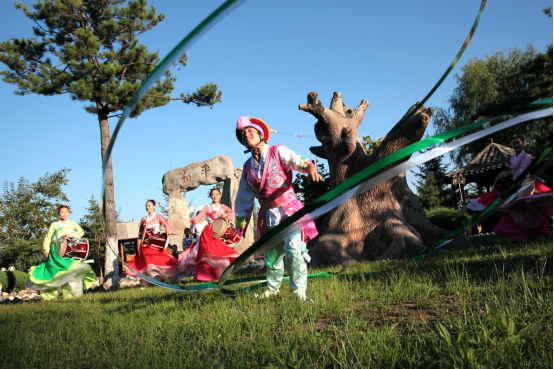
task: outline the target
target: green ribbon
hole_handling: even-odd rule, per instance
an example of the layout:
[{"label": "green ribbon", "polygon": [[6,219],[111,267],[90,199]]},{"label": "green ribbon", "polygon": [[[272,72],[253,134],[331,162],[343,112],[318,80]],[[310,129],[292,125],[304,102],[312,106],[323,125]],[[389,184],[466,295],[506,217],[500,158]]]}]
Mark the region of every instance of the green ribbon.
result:
[{"label": "green ribbon", "polygon": [[[262,248],[265,243],[293,224],[303,216],[319,208],[344,192],[360,183],[376,172],[415,152],[466,132],[494,119],[488,120],[440,134],[416,143],[394,153],[353,176],[326,194],[317,199],[298,212],[294,214],[257,241],[226,269],[218,284],[212,283],[183,286],[178,286],[164,283],[149,277],[130,268],[142,278],[155,285],[162,287],[180,291],[195,291],[210,290],[219,287],[222,293],[227,293],[223,286],[238,285],[260,281],[260,277],[249,277],[232,280],[228,279],[249,257]],[[142,84],[125,108],[112,135],[103,159],[101,193],[101,219],[102,225],[105,231],[105,181],[107,164],[118,134],[126,119],[140,100],[174,61],[178,59],[185,51],[191,45],[220,20],[246,0],[228,0],[213,12],[185,37],[158,65]],[[436,85],[416,108],[396,125],[389,133],[395,130],[411,118],[442,83],[457,62],[469,43],[478,25],[487,0],[482,0],[479,12],[471,30],[455,59]],[[309,275],[309,278],[330,278],[330,273],[318,273]],[[338,277],[352,277],[364,275],[374,275],[375,273],[347,275],[338,274]],[[106,244],[115,255],[117,255],[108,242]],[[127,268],[127,263],[117,256]],[[258,286],[267,283],[262,281]]]},{"label": "green ribbon", "polygon": [[391,134],[399,128],[411,118],[435,92],[445,79],[457,63],[462,55],[469,44],[477,27],[479,23],[486,4],[486,0],[482,0],[479,11],[472,27],[470,31],[458,53],[450,65],[440,79],[431,90],[419,104],[416,107],[391,129],[387,135]]},{"label": "green ribbon", "polygon": [[109,159],[118,134],[125,121],[142,98],[155,83],[181,55],[203,35],[218,22],[247,0],[227,0],[206,18],[187,35],[170,52],[156,67],[148,76],[128,103],[125,108],[113,132],[103,158],[102,167],[101,199],[100,206],[101,221],[104,231],[106,230],[105,223],[105,181],[107,165]]}]

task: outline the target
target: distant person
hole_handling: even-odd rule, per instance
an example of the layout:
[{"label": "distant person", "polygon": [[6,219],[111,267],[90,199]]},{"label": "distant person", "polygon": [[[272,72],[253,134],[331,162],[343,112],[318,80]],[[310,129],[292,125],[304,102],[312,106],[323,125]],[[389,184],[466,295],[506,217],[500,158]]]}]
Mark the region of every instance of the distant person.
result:
[{"label": "distant person", "polygon": [[[545,238],[549,236],[550,232],[548,218],[552,216],[552,190],[545,185],[541,179],[528,175],[528,179],[524,179],[523,187],[518,190],[516,199],[511,201],[499,210],[505,213],[492,232],[499,236],[524,241],[534,237]],[[508,164],[508,183],[517,180],[525,169],[531,164],[531,157],[523,150],[524,140],[520,135],[514,135],[511,141],[511,145],[514,152]],[[480,195],[469,201],[468,210],[481,211],[494,202],[502,192],[502,188],[495,188],[494,191]]]},{"label": "distant person", "polygon": [[43,251],[47,262],[32,268],[25,286],[28,289],[37,290],[41,293],[43,300],[52,300],[57,298],[59,289],[61,286],[62,294],[64,299],[81,296],[85,290],[91,287],[97,279],[89,264],[71,258],[58,256],[56,249],[56,244],[60,244],[65,239],[77,239],[83,236],[84,232],[80,226],[76,223],[68,220],[70,212],[66,205],[62,205],[58,209],[60,220],[51,224],[43,243]]},{"label": "distant person", "polygon": [[[197,222],[193,225],[192,232],[197,240],[199,239],[205,226],[207,226],[208,222],[202,217],[202,218],[197,220]],[[195,218],[197,218],[201,211],[197,211]]]},{"label": "distant person", "polygon": [[[148,215],[142,218],[139,228],[139,237],[137,255],[127,264],[133,269],[152,278],[162,281],[166,279],[170,279],[171,283],[176,283],[179,273],[177,259],[165,246],[164,232],[162,232],[161,227],[165,227],[165,236],[168,237],[171,233],[172,227],[163,216],[155,213],[156,202],[150,199],[146,202],[146,208]],[[125,274],[134,277],[139,277],[136,273],[127,268]],[[145,287],[150,284],[143,280],[141,282]]]},{"label": "distant person", "polygon": [[[213,281],[219,279],[224,270],[240,255],[234,249],[212,236],[210,227],[203,226],[201,233],[197,238],[198,241],[190,248],[182,252],[179,257],[179,270],[186,275],[192,275],[194,272],[194,281]],[[220,203],[221,191],[215,186],[210,192],[211,204],[203,208],[191,221],[192,224],[196,225],[202,222],[205,215],[208,219],[208,224],[210,224],[215,220],[221,218],[231,221],[234,217],[234,211],[225,205]]]},{"label": "distant person", "polygon": [[183,238],[182,245],[182,249],[183,251],[187,249],[193,245],[196,241],[194,237],[191,235],[191,231],[190,228],[185,228]]}]

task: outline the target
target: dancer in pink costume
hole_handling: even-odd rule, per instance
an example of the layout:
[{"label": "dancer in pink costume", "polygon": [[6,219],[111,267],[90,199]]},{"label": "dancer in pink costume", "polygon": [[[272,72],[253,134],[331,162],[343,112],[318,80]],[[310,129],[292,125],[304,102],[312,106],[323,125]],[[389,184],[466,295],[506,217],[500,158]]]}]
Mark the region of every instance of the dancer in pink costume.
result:
[{"label": "dancer in pink costume", "polygon": [[[194,273],[194,281],[213,281],[219,279],[224,270],[240,255],[233,248],[227,245],[220,240],[212,237],[210,226],[205,226],[199,235],[197,235],[197,241],[193,246],[183,251],[179,256],[179,268],[183,276],[189,276]],[[234,211],[225,205],[219,203],[221,196],[220,190],[215,186],[210,192],[210,196],[212,200],[212,204],[204,207],[190,222],[196,226],[201,223],[206,215],[210,225],[215,220],[221,218],[232,220],[234,217]]]},{"label": "dancer in pink costume", "polygon": [[[169,237],[172,227],[163,216],[155,213],[155,201],[150,199],[146,202],[146,209],[149,215],[141,219],[139,231],[139,238],[144,239],[143,243],[138,245],[137,255],[127,264],[133,269],[152,278],[160,280],[170,279],[174,283],[178,279],[179,272],[177,260],[168,249],[164,248],[165,242],[164,236]],[[125,273],[131,277],[139,278],[137,274],[127,268]],[[150,284],[142,279],[141,283],[146,287]],[[161,227],[165,228],[165,232],[162,231]]]},{"label": "dancer in pink costume", "polygon": [[[308,181],[318,181],[322,179],[315,166],[311,161],[295,153],[291,150],[283,146],[270,146],[266,144],[269,138],[269,130],[265,122],[258,118],[240,117],[237,122],[236,133],[237,138],[248,150],[252,156],[245,162],[235,204],[237,214],[236,221],[236,227],[244,229],[252,215],[254,204],[254,199],[257,198],[261,208],[258,214],[257,231],[258,240],[271,229],[303,207],[302,203],[296,198],[292,186],[293,170],[308,174]],[[296,297],[305,301],[310,300],[306,297],[307,281],[307,263],[310,259],[307,252],[306,243],[308,239],[312,239],[318,235],[315,225],[308,215],[300,219],[299,230],[286,238],[283,244],[266,251],[264,259],[267,269],[266,275],[268,288],[260,297],[266,297],[278,294],[283,277],[285,265],[290,275],[289,284]]]},{"label": "dancer in pink costume", "polygon": [[[527,240],[535,237],[544,238],[548,237],[550,232],[548,220],[553,215],[552,202],[552,190],[543,184],[542,180],[529,176],[528,180],[523,180],[522,187],[518,190],[517,197],[498,210],[506,212],[492,232],[499,236],[520,240]],[[508,164],[508,170],[515,181],[531,163],[531,157],[523,150],[524,142],[522,136],[514,136],[511,141],[515,153]],[[496,200],[499,196],[496,192],[492,191],[471,200],[468,209],[476,211],[481,211]]]}]

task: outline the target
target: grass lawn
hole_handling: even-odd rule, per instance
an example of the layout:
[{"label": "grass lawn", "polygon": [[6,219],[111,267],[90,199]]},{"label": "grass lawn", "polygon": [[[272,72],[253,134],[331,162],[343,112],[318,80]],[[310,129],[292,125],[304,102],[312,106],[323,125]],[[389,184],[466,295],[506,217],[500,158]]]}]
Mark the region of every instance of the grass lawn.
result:
[{"label": "grass lawn", "polygon": [[411,263],[406,259],[390,262],[367,262],[342,268],[336,267],[309,271],[313,273],[323,271],[349,273],[388,271],[372,278],[309,280],[308,293],[315,303],[308,304],[295,301],[287,286],[282,286],[280,297],[256,301],[253,292],[231,299],[212,291],[200,293],[175,292],[157,287],[145,289],[131,288],[113,292],[90,293],[74,300],[0,305],[0,367],[89,368],[306,368],[357,367],[528,368],[553,367],[552,241],[511,242],[495,237],[482,237],[482,245],[471,249],[427,257]]}]

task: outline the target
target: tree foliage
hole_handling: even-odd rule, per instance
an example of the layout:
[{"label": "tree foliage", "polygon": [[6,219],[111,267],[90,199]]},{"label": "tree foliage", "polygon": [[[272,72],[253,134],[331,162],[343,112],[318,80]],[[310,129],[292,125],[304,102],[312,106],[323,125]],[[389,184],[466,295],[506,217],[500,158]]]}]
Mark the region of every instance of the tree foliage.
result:
[{"label": "tree foliage", "polygon": [[[444,179],[447,172],[447,165],[442,162],[443,158],[439,156],[421,165],[417,168],[419,172],[411,171],[417,179],[416,183],[412,182],[418,192],[417,196],[424,209],[429,209],[440,206],[444,207],[448,207],[452,206],[451,191],[444,184]],[[423,150],[422,153],[430,150],[434,147],[430,147],[430,148]]]},{"label": "tree foliage", "polygon": [[[538,53],[530,44],[525,50],[514,48],[507,51],[496,51],[490,55],[485,55],[484,59],[473,58],[461,68],[461,75],[455,74],[457,86],[448,101],[450,105],[448,109],[437,108],[433,121],[437,134],[481,120],[505,114],[536,100],[552,96],[552,45],[543,53]],[[494,142],[509,146],[514,133],[525,137],[527,152],[536,153],[545,146],[552,135],[552,118],[537,120],[527,124],[523,124],[495,133]],[[490,142],[488,138],[483,138],[451,152],[450,156],[456,165],[463,166],[479,153]],[[516,116],[509,113],[505,118],[494,121],[493,125]],[[478,129],[485,129],[492,124],[486,124]]]},{"label": "tree foliage", "polygon": [[374,141],[370,136],[363,135],[363,145],[364,149],[368,155],[371,155],[376,148],[378,148],[381,142],[378,140]]},{"label": "tree foliage", "polygon": [[42,244],[47,231],[50,224],[58,219],[58,207],[63,204],[67,205],[69,201],[66,195],[62,190],[62,186],[68,184],[67,175],[70,169],[64,169],[52,174],[47,173],[33,183],[22,176],[16,186],[13,182],[5,181],[0,199],[0,266],[5,267],[12,265],[17,269],[27,271],[27,269],[44,261],[42,253]]},{"label": "tree foliage", "polygon": [[329,173],[323,164],[316,164],[318,171],[322,176],[323,180],[318,182],[313,182],[308,186],[308,176],[304,174],[297,174],[293,182],[293,188],[295,193],[300,201],[305,205],[311,203],[311,202],[329,191],[330,185]]},{"label": "tree foliage", "polygon": [[[72,99],[90,103],[84,107],[86,111],[101,118],[108,118],[121,111],[160,60],[158,52],[150,53],[144,45],[139,44],[138,37],[153,28],[166,18],[164,14],[156,14],[155,7],[147,8],[145,0],[130,1],[126,6],[119,6],[126,1],[118,0],[65,1],[41,0],[33,4],[34,11],[20,2],[14,5],[37,25],[33,28],[34,38],[11,39],[0,44],[0,60],[9,68],[1,73],[4,81],[17,86],[16,94],[23,95],[31,93],[46,95],[69,94]],[[169,70],[147,93],[131,113],[130,117],[138,117],[142,111],[168,104],[170,100],[180,100],[200,106],[212,106],[221,100],[221,93],[213,82],[203,86],[192,94],[181,94],[181,98],[172,98],[168,95],[174,90],[175,77]],[[174,66],[186,66],[187,58],[184,54]]]}]

